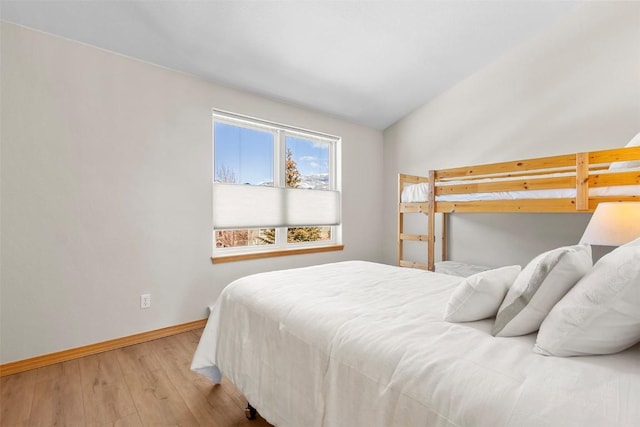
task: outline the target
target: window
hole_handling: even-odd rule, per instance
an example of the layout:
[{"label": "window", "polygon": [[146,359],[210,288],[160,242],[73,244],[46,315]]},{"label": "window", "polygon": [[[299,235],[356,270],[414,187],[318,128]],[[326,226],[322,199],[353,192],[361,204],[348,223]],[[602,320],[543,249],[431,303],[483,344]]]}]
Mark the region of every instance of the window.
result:
[{"label": "window", "polygon": [[255,254],[275,252],[288,253],[297,249],[326,248],[340,245],[341,234],[340,224],[339,159],[340,142],[339,138],[224,112],[213,110],[213,220],[214,260],[223,257],[242,254]]}]

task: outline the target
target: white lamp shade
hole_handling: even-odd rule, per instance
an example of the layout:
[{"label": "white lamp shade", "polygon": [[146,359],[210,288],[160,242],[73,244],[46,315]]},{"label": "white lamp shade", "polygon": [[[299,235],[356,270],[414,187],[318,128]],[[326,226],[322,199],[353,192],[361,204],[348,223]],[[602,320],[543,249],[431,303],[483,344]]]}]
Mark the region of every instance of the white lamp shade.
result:
[{"label": "white lamp shade", "polygon": [[238,184],[214,183],[213,188],[213,229],[269,228],[274,227],[336,225],[340,223],[340,193],[336,191],[300,189]]},{"label": "white lamp shade", "polygon": [[586,243],[595,245],[610,246],[619,246],[629,242],[640,236],[640,202],[606,202],[598,205],[582,237],[580,243]]}]

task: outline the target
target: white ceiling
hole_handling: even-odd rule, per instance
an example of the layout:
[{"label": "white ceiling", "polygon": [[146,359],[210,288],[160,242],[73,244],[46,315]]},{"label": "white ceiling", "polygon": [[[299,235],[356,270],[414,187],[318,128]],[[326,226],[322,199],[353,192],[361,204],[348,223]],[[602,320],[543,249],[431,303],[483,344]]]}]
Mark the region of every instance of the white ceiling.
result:
[{"label": "white ceiling", "polygon": [[215,82],[307,107],[379,129],[383,129],[506,52],[547,27],[579,6],[583,1],[543,1],[498,0],[492,1],[361,1],[245,1],[12,1],[3,0],[0,12],[2,20],[41,30],[177,70],[193,74]]}]

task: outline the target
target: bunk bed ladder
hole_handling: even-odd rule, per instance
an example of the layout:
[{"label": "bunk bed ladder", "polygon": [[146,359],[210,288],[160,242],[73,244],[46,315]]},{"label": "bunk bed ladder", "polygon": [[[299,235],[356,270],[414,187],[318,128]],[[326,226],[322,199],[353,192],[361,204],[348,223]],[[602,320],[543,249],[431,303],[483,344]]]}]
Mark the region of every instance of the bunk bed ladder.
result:
[{"label": "bunk bed ladder", "polygon": [[428,177],[429,179],[428,204],[428,229],[427,233],[429,237],[428,241],[427,256],[428,271],[435,271],[435,195],[435,171],[430,169]]},{"label": "bunk bed ladder", "polygon": [[[398,179],[398,199],[399,205],[397,221],[397,263],[399,266],[423,269],[433,271],[435,270],[435,196],[434,187],[431,183],[435,182],[435,171],[430,171],[429,176],[429,188],[428,201],[425,203],[414,203],[408,204],[402,203],[402,191],[405,183],[425,182],[424,178],[416,177],[408,175],[399,174]],[[404,215],[407,213],[421,213],[427,215],[427,234],[410,234],[404,232]],[[404,241],[415,241],[427,243],[426,254],[426,264],[410,261],[404,259]],[[443,214],[442,223],[443,230],[442,235],[442,258],[445,259],[446,255],[446,224],[447,226],[446,214]]]},{"label": "bunk bed ladder", "polygon": [[417,177],[413,177],[408,175],[398,174],[398,204],[397,243],[397,263],[399,266],[406,267],[424,269],[428,269],[429,265],[411,261],[404,260],[404,241],[415,241],[428,243],[430,239],[428,234],[409,234],[404,232],[404,217],[405,213],[420,213],[429,214],[425,212],[428,208],[426,203],[411,204],[411,206],[402,203],[402,190],[406,182],[419,182]]}]

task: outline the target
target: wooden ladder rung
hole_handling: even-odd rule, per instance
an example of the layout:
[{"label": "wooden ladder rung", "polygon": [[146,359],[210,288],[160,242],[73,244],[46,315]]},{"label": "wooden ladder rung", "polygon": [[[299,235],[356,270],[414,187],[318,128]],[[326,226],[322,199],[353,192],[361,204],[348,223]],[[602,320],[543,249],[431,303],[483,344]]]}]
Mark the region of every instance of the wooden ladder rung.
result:
[{"label": "wooden ladder rung", "polygon": [[415,241],[428,241],[429,237],[428,235],[418,234],[409,234],[401,233],[400,236],[400,240]]},{"label": "wooden ladder rung", "polygon": [[399,203],[399,213],[421,213],[428,214],[429,210],[429,205],[426,201],[422,203]]},{"label": "wooden ladder rung", "polygon": [[402,260],[401,259],[399,265],[402,267],[418,268],[419,269],[428,270],[428,265],[415,262],[414,262]]}]

